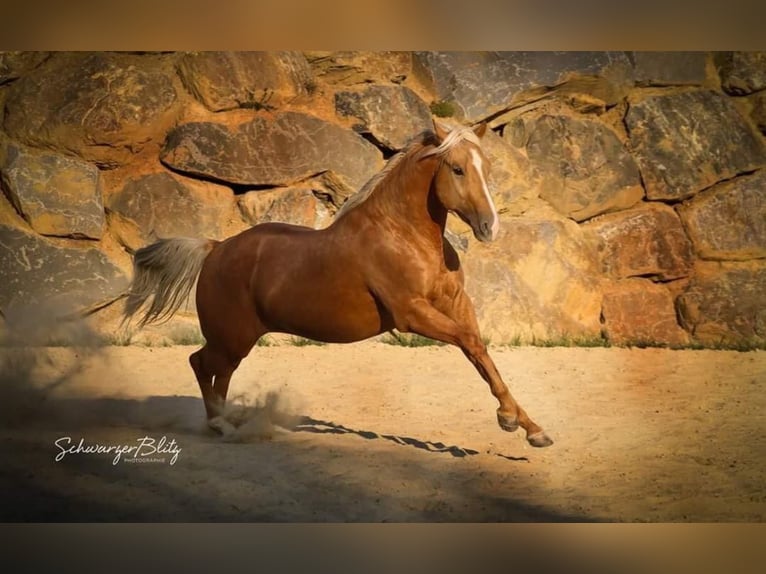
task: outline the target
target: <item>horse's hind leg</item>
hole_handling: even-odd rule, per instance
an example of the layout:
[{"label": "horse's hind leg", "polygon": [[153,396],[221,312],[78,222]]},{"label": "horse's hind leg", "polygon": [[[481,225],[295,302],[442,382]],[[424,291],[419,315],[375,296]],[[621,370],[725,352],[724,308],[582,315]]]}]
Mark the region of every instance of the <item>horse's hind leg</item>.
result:
[{"label": "horse's hind leg", "polygon": [[215,403],[216,403],[213,387],[213,374],[206,369],[203,358],[207,349],[207,345],[203,347],[190,355],[189,362],[194,372],[200,388],[208,420],[218,414]]},{"label": "horse's hind leg", "polygon": [[231,376],[239,364],[239,360],[233,361],[223,353],[216,351],[207,344],[191,355],[189,361],[199,384],[204,403],[209,427],[224,434],[228,434],[234,430],[234,426],[227,422],[223,416],[225,402]]}]

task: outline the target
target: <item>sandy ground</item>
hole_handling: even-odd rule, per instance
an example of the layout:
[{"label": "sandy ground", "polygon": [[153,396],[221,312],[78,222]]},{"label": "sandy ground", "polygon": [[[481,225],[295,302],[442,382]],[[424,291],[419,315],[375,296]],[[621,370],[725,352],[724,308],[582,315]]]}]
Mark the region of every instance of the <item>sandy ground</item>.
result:
[{"label": "sandy ground", "polygon": [[[556,442],[547,449],[534,449],[525,442],[523,432],[505,433],[495,424],[495,399],[459,351],[449,347],[406,348],[368,342],[350,345],[257,347],[231,379],[232,420],[246,421],[234,436],[224,439],[206,428],[197,386],[186,359],[194,347],[140,347],[0,349],[2,400],[0,512],[1,521],[256,521],[260,522],[559,521],[762,521],[766,515],[766,352],[678,351],[647,349],[494,348],[490,351],[517,399]],[[145,436],[141,452],[121,456],[61,451],[79,444],[136,448]]]}]

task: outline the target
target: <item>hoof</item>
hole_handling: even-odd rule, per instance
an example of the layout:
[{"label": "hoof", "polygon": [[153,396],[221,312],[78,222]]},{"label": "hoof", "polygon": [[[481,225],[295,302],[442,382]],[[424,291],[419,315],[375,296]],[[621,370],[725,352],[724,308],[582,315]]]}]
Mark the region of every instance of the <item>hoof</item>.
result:
[{"label": "hoof", "polygon": [[540,431],[536,433],[527,437],[529,444],[534,447],[546,447],[552,445],[553,443],[552,439],[543,431]]},{"label": "hoof", "polygon": [[519,426],[518,419],[516,416],[511,417],[507,415],[505,415],[498,411],[497,415],[499,426],[505,431],[509,432],[513,432],[517,430]]},{"label": "hoof", "polygon": [[208,426],[223,436],[228,436],[236,432],[236,427],[230,423],[225,419],[221,416],[217,416],[212,418],[207,421]]}]

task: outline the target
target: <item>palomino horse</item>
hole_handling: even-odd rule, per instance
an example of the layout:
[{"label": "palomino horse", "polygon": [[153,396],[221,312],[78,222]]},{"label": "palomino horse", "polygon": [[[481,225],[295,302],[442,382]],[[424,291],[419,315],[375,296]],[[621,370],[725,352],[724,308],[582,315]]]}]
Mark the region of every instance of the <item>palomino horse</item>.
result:
[{"label": "palomino horse", "polygon": [[470,225],[477,240],[490,241],[496,237],[500,221],[487,187],[489,164],[479,145],[487,125],[483,124],[474,129],[457,127],[449,131],[435,123],[433,132],[427,130],[387,163],[358,193],[349,199],[329,226],[318,230],[280,223],[262,223],[223,241],[182,238],[163,239],[134,253],[134,277],[124,313],[128,320],[152,298],[141,318],[140,325],[170,317],[186,298],[197,279],[196,304],[205,345],[189,357],[200,387],[210,426],[222,432],[231,428],[221,415],[231,376],[262,335],[271,332],[287,333],[325,342],[347,343],[362,340],[394,329],[418,334],[458,346],[481,374],[498,402],[497,417],[501,429],[514,432],[520,424],[530,445],[543,448],[553,442],[514,400],[481,339],[472,303],[463,288],[463,275],[457,254],[444,236],[447,213],[453,212]]}]

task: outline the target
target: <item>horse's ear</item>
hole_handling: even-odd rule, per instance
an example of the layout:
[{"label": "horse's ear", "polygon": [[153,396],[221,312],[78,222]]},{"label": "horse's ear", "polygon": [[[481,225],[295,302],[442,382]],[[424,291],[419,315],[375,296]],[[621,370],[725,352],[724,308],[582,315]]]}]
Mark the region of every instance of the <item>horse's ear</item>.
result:
[{"label": "horse's ear", "polygon": [[482,138],[486,132],[487,124],[486,122],[482,122],[473,128],[474,133],[477,137]]},{"label": "horse's ear", "polygon": [[449,132],[443,125],[438,122],[434,119],[433,121],[434,131],[440,143],[446,138]]}]

